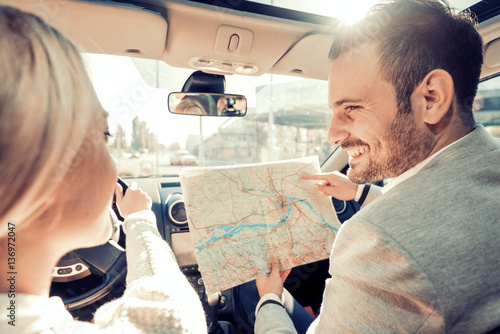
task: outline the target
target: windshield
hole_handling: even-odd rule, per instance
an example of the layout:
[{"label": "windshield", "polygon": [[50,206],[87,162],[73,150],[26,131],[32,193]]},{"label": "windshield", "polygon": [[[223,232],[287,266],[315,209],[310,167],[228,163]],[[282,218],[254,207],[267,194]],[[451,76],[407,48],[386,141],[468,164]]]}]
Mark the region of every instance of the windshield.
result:
[{"label": "windshield", "polygon": [[193,71],[171,67],[160,61],[108,55],[83,54],[88,71],[102,105],[109,114],[109,131],[112,136],[109,141],[110,152],[117,165],[119,175],[123,177],[133,177],[159,175],[177,175],[182,166],[210,166],[255,163],[317,155],[322,162],[334,148],[326,141],[331,114],[327,102],[327,81],[273,75],[265,75],[257,77],[232,75],[226,77],[226,93],[246,95],[248,103],[248,111],[245,117],[230,118],[226,117],[206,117],[171,114],[168,110],[168,93],[175,91],[180,91],[185,81]]}]

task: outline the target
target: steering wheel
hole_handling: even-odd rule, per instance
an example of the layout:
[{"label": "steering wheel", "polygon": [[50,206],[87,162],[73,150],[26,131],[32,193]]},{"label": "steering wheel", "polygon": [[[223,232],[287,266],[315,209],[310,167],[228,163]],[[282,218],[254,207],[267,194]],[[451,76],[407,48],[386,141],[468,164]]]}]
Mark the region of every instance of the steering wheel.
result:
[{"label": "steering wheel", "polygon": [[[101,303],[93,304],[103,299],[107,301],[114,296],[121,295],[125,287],[125,280],[127,272],[127,266],[124,246],[124,236],[120,225],[114,233],[118,241],[111,239],[105,244],[90,248],[75,250],[65,255],[59,262],[53,273],[53,280],[50,295],[61,297],[67,309],[78,319],[86,321],[91,320],[94,311]],[[119,220],[123,221],[116,205],[115,198],[113,198],[112,208]],[[124,195],[129,185],[119,177],[117,182],[122,186]],[[78,312],[89,306],[85,312]],[[87,285],[93,286],[90,290]]]}]

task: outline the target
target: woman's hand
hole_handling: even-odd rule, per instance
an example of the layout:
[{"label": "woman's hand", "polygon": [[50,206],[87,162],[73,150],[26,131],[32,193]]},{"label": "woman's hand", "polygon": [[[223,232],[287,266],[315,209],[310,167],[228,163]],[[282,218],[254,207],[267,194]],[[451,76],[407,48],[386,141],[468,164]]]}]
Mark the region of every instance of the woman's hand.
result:
[{"label": "woman's hand", "polygon": [[337,171],[330,173],[320,173],[312,175],[307,175],[302,177],[302,179],[312,180],[316,180],[320,181],[315,185],[315,190],[321,192],[325,195],[334,197],[339,200],[347,201],[352,200],[356,197],[358,186],[359,185],[349,180],[347,176]]},{"label": "woman's hand", "polygon": [[260,277],[256,278],[256,284],[259,294],[261,298],[268,293],[274,293],[280,298],[282,298],[283,288],[283,284],[290,272],[291,268],[284,271],[280,272],[280,263],[277,258],[273,258],[272,263],[271,273],[266,277]]},{"label": "woman's hand", "polygon": [[152,201],[150,197],[141,189],[137,187],[137,183],[133,182],[127,189],[125,195],[123,195],[123,188],[119,183],[115,187],[116,204],[122,217],[125,218],[130,214],[144,210],[148,210],[151,209]]}]

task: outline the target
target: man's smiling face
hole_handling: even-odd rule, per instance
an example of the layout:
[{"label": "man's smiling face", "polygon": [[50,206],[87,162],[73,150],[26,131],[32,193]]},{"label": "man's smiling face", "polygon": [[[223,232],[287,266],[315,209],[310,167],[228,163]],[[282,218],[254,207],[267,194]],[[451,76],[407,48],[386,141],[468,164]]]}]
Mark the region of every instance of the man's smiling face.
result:
[{"label": "man's smiling face", "polygon": [[383,79],[379,69],[378,56],[375,46],[370,44],[365,44],[341,55],[334,60],[330,73],[329,82],[329,105],[333,112],[329,133],[329,143],[338,144],[348,152],[350,169],[347,174],[351,180],[358,183],[362,183],[375,181],[390,177],[395,177],[414,166],[426,158],[432,146],[432,137],[425,131],[423,124],[417,125],[413,111],[409,112],[410,106],[405,106],[398,112],[395,87]]}]

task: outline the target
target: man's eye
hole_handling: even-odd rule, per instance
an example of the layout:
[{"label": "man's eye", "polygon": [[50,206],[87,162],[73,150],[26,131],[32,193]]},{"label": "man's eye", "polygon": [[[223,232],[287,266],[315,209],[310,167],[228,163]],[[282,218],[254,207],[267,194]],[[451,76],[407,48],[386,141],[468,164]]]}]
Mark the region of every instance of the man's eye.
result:
[{"label": "man's eye", "polygon": [[344,109],[346,113],[349,113],[358,109],[359,109],[359,106],[346,106],[348,107],[344,107],[346,108]]}]

